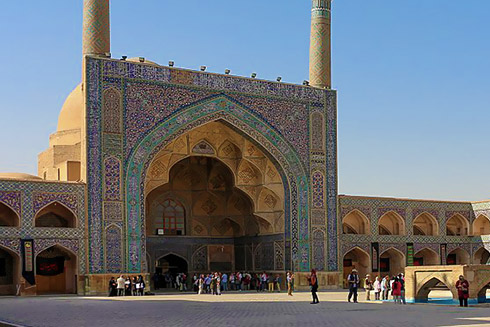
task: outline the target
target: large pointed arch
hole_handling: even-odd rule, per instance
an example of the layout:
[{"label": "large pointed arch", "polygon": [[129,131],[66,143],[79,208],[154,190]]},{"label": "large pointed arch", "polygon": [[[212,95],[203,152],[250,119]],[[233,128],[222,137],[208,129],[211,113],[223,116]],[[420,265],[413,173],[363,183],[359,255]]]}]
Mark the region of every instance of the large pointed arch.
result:
[{"label": "large pointed arch", "polygon": [[[70,208],[61,202],[56,200],[50,202],[46,204],[37,211],[34,216],[34,223],[35,227],[59,227],[76,228],[78,224],[78,219],[76,213]],[[64,226],[54,226],[51,224],[60,225]]]},{"label": "large pointed arch", "polygon": [[370,234],[371,227],[370,222],[366,215],[357,209],[354,209],[342,218],[342,229],[344,234]]},{"label": "large pointed arch", "polygon": [[[292,244],[286,247],[286,269],[291,269],[291,259],[296,271],[309,271],[310,265],[308,255],[299,255],[310,253],[309,244],[308,199],[309,187],[306,170],[294,149],[283,136],[256,114],[224,95],[220,95],[181,110],[170,117],[145,136],[133,150],[126,165],[127,236],[127,243],[129,260],[127,266],[129,272],[141,272],[142,255],[146,249],[144,197],[144,180],[150,163],[159,150],[184,133],[205,123],[218,120],[224,122],[260,147],[278,167],[285,187],[285,231],[286,244]],[[336,241],[332,239],[331,250],[336,250]]]},{"label": "large pointed arch", "polygon": [[490,220],[486,215],[482,214],[481,214],[477,216],[477,218],[473,221],[472,228],[472,234],[475,236],[490,235]]},{"label": "large pointed arch", "polygon": [[15,295],[16,291],[15,287],[19,282],[20,277],[21,273],[21,259],[18,253],[15,252],[11,249],[0,244],[0,258],[2,258],[5,264],[5,275],[0,280],[0,295]]},{"label": "large pointed arch", "polygon": [[397,212],[393,211],[389,211],[384,214],[378,219],[378,231],[380,235],[405,235],[405,220]]},{"label": "large pointed arch", "polygon": [[417,216],[413,221],[413,235],[420,235],[435,236],[439,235],[439,225],[437,219],[431,214],[427,212],[423,212]]}]

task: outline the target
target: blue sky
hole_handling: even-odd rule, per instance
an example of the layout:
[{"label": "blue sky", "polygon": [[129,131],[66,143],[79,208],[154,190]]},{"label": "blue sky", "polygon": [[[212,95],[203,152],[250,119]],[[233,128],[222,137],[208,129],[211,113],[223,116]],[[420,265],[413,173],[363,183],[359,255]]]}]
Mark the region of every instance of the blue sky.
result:
[{"label": "blue sky", "polygon": [[[333,2],[333,87],[339,91],[339,192],[349,194],[459,200],[480,200],[490,198],[490,154],[488,150],[490,110],[490,0],[450,1],[337,0]],[[258,0],[238,1],[112,0],[112,56],[143,56],[163,64],[173,59],[177,66],[196,69],[201,65],[207,65],[209,71],[223,72],[226,67],[239,76],[257,72],[259,78],[272,79],[282,75],[284,81],[300,83],[308,77],[310,1]],[[3,3],[0,13],[0,39],[2,43],[0,74],[0,171],[16,171],[36,173],[37,154],[47,147],[49,134],[55,131],[58,113],[67,95],[81,79],[81,46],[82,0],[51,0],[47,1],[10,1]]]}]

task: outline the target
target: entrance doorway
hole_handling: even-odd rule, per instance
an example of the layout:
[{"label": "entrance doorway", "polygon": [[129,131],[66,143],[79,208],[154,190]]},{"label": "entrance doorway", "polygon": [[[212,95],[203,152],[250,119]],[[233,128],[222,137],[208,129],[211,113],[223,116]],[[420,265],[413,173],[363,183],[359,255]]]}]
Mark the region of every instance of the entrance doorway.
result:
[{"label": "entrance doorway", "polygon": [[77,266],[77,259],[75,255],[69,251],[57,245],[55,245],[43,251],[36,256],[36,276],[37,294],[73,294],[77,292],[76,278]]},{"label": "entrance doorway", "polygon": [[188,265],[186,260],[176,255],[172,254],[169,254],[157,260],[155,272],[158,277],[154,280],[155,284],[155,289],[164,288],[175,288],[175,279],[178,274],[183,273],[187,275],[188,271]]}]

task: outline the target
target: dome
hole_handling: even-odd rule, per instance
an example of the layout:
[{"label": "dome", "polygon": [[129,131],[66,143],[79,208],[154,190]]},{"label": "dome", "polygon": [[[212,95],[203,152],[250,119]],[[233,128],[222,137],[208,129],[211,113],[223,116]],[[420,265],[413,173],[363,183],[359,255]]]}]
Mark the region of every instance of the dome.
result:
[{"label": "dome", "polygon": [[82,117],[83,109],[84,105],[83,100],[83,94],[81,84],[79,84],[68,96],[64,103],[58,118],[58,122],[57,131],[64,131],[77,129],[81,129]]},{"label": "dome", "polygon": [[0,173],[0,179],[7,179],[26,180],[43,180],[40,177],[28,174],[22,173]]},{"label": "dome", "polygon": [[[140,58],[138,57],[135,57],[127,59],[127,61],[132,62],[140,63]],[[145,58],[143,63],[147,64],[156,65],[160,65],[156,63]]]}]

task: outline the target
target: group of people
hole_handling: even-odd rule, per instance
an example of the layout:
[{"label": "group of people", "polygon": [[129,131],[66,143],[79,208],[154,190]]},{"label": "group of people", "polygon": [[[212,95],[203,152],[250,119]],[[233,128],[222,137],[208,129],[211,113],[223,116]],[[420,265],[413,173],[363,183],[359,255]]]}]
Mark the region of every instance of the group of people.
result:
[{"label": "group of people", "polygon": [[172,288],[181,291],[187,291],[187,275],[184,273],[172,274],[169,272],[162,274],[160,272],[156,272],[152,278],[155,291],[161,288],[167,289]]},{"label": "group of people", "polygon": [[115,277],[111,277],[109,284],[109,296],[143,296],[146,284],[142,275],[130,277],[129,275],[125,278],[122,274],[119,278],[115,279]]},{"label": "group of people", "polygon": [[369,301],[371,300],[371,292],[374,291],[375,299],[373,300],[380,300],[387,301],[391,296],[395,303],[402,304],[406,304],[405,293],[405,282],[404,273],[399,274],[391,277],[387,275],[380,280],[380,276],[376,276],[374,283],[371,279],[369,274],[365,276],[364,285],[366,292],[366,300]]},{"label": "group of people", "polygon": [[[255,290],[258,292],[270,291],[268,292],[281,292],[282,277],[278,274],[256,273],[236,272],[228,274],[226,273],[216,272],[214,273],[197,275],[195,273],[192,279],[193,287],[194,291],[199,294],[210,294],[221,295],[221,292],[230,290],[233,291],[242,291]],[[292,284],[292,273],[289,278],[288,285]],[[291,288],[292,293],[292,286],[287,289]]]}]

